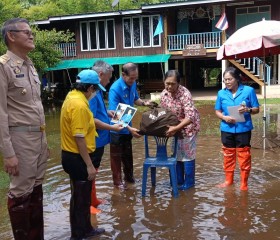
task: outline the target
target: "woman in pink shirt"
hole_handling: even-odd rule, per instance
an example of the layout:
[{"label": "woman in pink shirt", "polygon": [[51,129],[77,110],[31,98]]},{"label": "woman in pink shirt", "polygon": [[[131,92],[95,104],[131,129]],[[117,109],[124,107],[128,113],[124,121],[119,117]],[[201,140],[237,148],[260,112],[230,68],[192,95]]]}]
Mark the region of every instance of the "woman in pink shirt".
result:
[{"label": "woman in pink shirt", "polygon": [[164,81],[165,89],[162,91],[160,101],[161,106],[170,110],[176,114],[180,123],[176,126],[169,126],[166,136],[170,137],[175,135],[176,132],[181,131],[183,135],[184,139],[179,139],[178,143],[177,166],[177,180],[179,185],[179,189],[184,190],[194,186],[195,182],[195,168],[196,148],[196,144],[197,134],[200,128],[200,119],[199,114],[197,110],[194,105],[191,94],[188,89],[180,84],[180,73],[176,70],[169,70],[165,75]]}]

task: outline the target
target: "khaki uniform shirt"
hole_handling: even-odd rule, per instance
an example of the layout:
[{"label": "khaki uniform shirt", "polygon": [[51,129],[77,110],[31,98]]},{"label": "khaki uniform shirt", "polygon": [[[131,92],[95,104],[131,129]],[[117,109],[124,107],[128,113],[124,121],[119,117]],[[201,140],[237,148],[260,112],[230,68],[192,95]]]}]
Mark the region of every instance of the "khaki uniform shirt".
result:
[{"label": "khaki uniform shirt", "polygon": [[0,57],[0,147],[4,157],[11,157],[15,155],[15,153],[9,132],[9,127],[14,126],[41,126],[45,125],[45,121],[44,112],[40,96],[40,81],[36,70],[33,64],[29,59],[26,61],[20,58],[8,50],[7,53]]}]

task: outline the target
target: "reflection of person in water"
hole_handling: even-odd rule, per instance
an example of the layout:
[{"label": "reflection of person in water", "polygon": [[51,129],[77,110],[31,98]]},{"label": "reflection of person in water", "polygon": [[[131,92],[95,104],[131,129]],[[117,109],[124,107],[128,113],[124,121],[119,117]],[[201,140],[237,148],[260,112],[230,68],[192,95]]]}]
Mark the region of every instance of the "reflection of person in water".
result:
[{"label": "reflection of person in water", "polygon": [[[224,192],[224,199],[223,204],[224,210],[219,213],[218,220],[224,226],[219,231],[219,235],[224,239],[227,237],[231,236],[235,233],[240,231],[241,229],[245,229],[250,227],[251,221],[248,211],[248,192],[242,192],[238,195],[234,188],[227,188]],[[244,239],[249,239],[249,234],[244,231],[243,234],[245,234]]]},{"label": "reflection of person in water", "polygon": [[130,108],[127,113],[123,115],[120,121],[122,121],[120,122],[126,125],[131,121],[132,117],[132,111]]}]

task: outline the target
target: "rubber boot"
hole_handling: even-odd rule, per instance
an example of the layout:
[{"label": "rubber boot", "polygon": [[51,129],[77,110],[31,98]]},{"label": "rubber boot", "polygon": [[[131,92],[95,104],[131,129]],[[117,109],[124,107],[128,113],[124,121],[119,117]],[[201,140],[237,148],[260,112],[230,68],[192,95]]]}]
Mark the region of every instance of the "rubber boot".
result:
[{"label": "rubber boot", "polygon": [[225,172],[225,182],[221,184],[218,185],[218,187],[222,187],[221,188],[229,186],[233,184],[234,178],[234,172],[236,164],[236,148],[228,148],[223,146],[222,148],[224,157],[224,163],[223,167]]},{"label": "rubber boot", "polygon": [[110,154],[111,168],[113,180],[113,184],[118,188],[122,189],[126,188],[126,186],[122,181],[121,166],[122,162],[120,150],[119,151],[120,145],[110,144]]},{"label": "rubber boot", "polygon": [[97,206],[103,202],[97,198],[96,194],[96,190],[95,179],[92,181],[91,196],[91,203],[90,210],[91,214],[97,214],[101,212],[101,210],[96,208],[98,207]]},{"label": "rubber boot", "polygon": [[178,189],[181,190],[186,190],[194,186],[195,184],[195,160],[190,160],[192,161],[184,161],[183,163],[184,167],[185,175],[184,174],[185,177],[183,185],[179,186]]},{"label": "rubber boot", "polygon": [[30,206],[30,228],[28,240],[43,240],[44,238],[44,229],[43,210],[43,194],[42,185],[39,185],[34,188],[32,193],[29,208]]},{"label": "rubber boot", "polygon": [[227,187],[233,184],[234,175],[234,171],[225,171],[225,182],[223,183],[218,185],[218,187],[223,188],[223,187]]},{"label": "rubber boot", "polygon": [[241,181],[240,190],[247,191],[248,189],[248,180],[251,168],[251,158],[250,147],[246,147],[242,148],[237,148],[237,156],[241,172]]},{"label": "rubber boot", "polygon": [[122,161],[123,165],[124,179],[126,182],[132,183],[135,183],[135,180],[133,172],[133,161],[132,148],[132,144],[130,138],[128,138],[128,140],[127,138],[122,146],[121,145],[123,152]]},{"label": "rubber boot", "polygon": [[182,185],[184,182],[184,165],[182,161],[177,161],[176,168],[177,179],[177,183],[178,185]]},{"label": "rubber boot", "polygon": [[29,195],[23,196],[18,198],[12,197],[9,196],[7,206],[8,204],[8,210],[13,233],[14,237],[15,240],[29,240],[30,222],[30,206],[31,194]]},{"label": "rubber boot", "polygon": [[91,197],[91,191],[92,181],[79,181],[71,179],[71,188],[70,211],[70,216],[71,236],[71,240],[79,240],[90,237],[99,235],[105,232],[105,230],[101,228],[94,229],[91,225],[90,211]]}]

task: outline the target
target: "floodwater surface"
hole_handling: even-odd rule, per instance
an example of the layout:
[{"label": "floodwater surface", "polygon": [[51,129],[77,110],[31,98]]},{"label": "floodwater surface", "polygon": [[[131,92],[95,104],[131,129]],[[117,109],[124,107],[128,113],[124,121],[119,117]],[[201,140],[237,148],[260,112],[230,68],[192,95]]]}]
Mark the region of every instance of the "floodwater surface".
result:
[{"label": "floodwater surface", "polygon": [[[193,240],[214,240],[218,239],[231,240],[269,240],[280,239],[280,188],[280,148],[262,149],[262,137],[263,125],[261,113],[254,118],[256,128],[253,132],[252,147],[256,142],[256,148],[252,148],[252,168],[249,180],[249,192],[239,191],[239,168],[235,172],[235,184],[228,188],[222,189],[215,186],[224,180],[221,147],[218,125],[219,121],[214,114],[213,105],[198,107],[201,114],[201,131],[198,137],[196,167],[196,186],[186,191],[179,191],[179,198],[173,198],[167,169],[157,169],[157,186],[153,188],[148,180],[146,197],[141,197],[142,179],[142,166],[144,155],[144,147],[143,138],[133,139],[134,171],[137,183],[128,185],[127,191],[120,191],[113,187],[109,159],[109,150],[107,146],[97,177],[96,184],[98,197],[107,201],[98,207],[103,211],[97,215],[92,215],[92,226],[105,228],[106,233],[97,239],[110,239],[129,240],[133,239],[150,240],[184,239]],[[59,110],[49,109],[46,113],[48,142],[51,149],[51,157],[48,161],[48,166],[44,186],[44,206],[45,240],[62,240],[70,238],[69,209],[70,189],[68,176],[61,167],[60,156]],[[0,203],[0,240],[6,240],[13,239],[6,204],[7,183],[0,191],[1,196]],[[270,107],[267,126],[268,135],[276,144],[280,144],[279,137],[280,108]],[[140,114],[135,116],[134,123],[135,128],[139,126]],[[4,176],[1,160],[1,173],[0,177]]]}]

